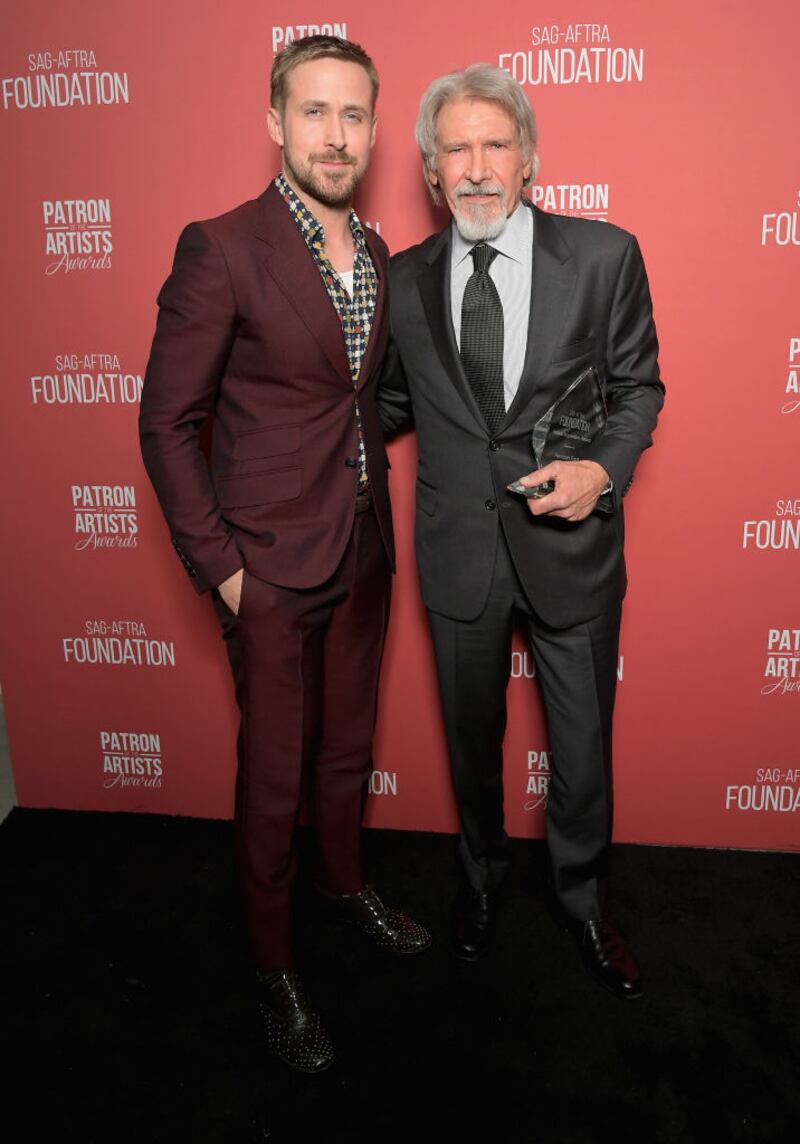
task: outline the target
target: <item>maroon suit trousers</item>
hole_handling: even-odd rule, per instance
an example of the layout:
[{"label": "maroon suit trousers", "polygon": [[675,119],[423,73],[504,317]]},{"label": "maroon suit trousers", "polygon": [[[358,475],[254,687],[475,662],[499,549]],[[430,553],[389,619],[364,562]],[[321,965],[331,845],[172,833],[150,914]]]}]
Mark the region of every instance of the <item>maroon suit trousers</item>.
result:
[{"label": "maroon suit trousers", "polygon": [[349,543],[334,576],[316,588],[293,589],[272,585],[245,572],[238,616],[234,616],[215,592],[215,602],[232,667],[241,716],[236,803],[237,848],[248,924],[258,966],[264,970],[291,967],[290,890],[296,862],[294,836],[304,794],[314,825],[320,862],[319,881],[331,893],[349,893],[361,890],[360,830],[372,761],[371,751],[376,712],[379,670],[389,610],[391,571],[373,509],[356,514]]}]

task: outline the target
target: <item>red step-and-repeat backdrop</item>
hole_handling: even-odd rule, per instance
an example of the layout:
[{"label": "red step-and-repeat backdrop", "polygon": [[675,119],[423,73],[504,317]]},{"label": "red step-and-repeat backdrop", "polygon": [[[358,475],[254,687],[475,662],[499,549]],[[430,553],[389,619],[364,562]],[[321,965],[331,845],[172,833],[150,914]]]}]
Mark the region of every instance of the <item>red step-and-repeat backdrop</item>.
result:
[{"label": "red step-and-repeat backdrop", "polygon": [[[279,163],[264,129],[272,55],[294,38],[318,30],[355,38],[373,55],[382,76],[377,147],[356,207],[396,252],[445,223],[428,202],[412,135],[419,96],[434,76],[482,59],[508,69],[523,85],[539,117],[541,168],[533,199],[547,210],[611,221],[637,233],[648,263],[668,398],[654,449],[643,458],[627,507],[630,589],[623,620],[616,730],[617,840],[784,849],[800,848],[800,463],[800,163],[797,149],[799,9],[787,0],[632,3],[628,0],[510,0],[496,11],[470,0],[456,7],[412,0],[396,7],[360,0],[236,0],[30,0],[6,13],[0,48],[0,129],[3,135],[2,478],[2,684],[19,802],[25,806],[147,811],[222,817],[232,812],[236,715],[223,647],[207,598],[196,597],[174,552],[139,457],[136,422],[157,297],[182,226],[259,194]],[[412,547],[414,437],[392,445],[393,491],[400,551],[367,821],[376,826],[450,831],[455,824],[428,634],[417,586]],[[514,652],[505,758],[508,829],[517,837],[541,834],[550,755],[529,653],[521,641]]]}]

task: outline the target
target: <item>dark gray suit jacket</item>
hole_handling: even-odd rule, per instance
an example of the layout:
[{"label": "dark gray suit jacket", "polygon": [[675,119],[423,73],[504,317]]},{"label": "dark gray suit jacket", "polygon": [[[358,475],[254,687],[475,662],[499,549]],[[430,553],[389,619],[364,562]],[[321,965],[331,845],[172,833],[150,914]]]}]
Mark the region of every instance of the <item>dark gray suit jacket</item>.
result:
[{"label": "dark gray suit jacket", "polygon": [[[621,495],[628,488],[640,453],[649,446],[664,394],[657,363],[658,346],[647,279],[636,238],[610,224],[546,214],[535,208],[530,320],[526,356],[519,390],[500,430],[490,438],[463,371],[452,325],[450,301],[450,227],[391,259],[390,266],[391,345],[378,394],[384,428],[393,433],[414,421],[418,440],[416,547],[423,597],[429,610],[466,622],[479,616],[489,592],[499,528],[503,529],[521,582],[537,614],[552,627],[565,628],[602,614],[620,602],[626,588]],[[605,388],[609,417],[605,432],[583,455],[602,464],[613,480],[613,513],[595,512],[578,524],[531,515],[522,498],[506,491],[506,485],[535,468],[530,438],[535,423],[579,374],[594,363]]]}]

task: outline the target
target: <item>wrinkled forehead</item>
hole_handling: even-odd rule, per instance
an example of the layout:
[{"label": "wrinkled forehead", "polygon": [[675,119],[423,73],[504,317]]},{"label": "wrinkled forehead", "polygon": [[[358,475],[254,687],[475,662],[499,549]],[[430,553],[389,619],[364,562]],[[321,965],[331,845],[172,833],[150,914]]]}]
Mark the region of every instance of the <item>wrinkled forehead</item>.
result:
[{"label": "wrinkled forehead", "polygon": [[443,104],[435,117],[435,133],[437,145],[456,139],[478,139],[486,137],[509,137],[519,141],[520,129],[513,116],[501,103],[481,98],[458,96],[454,96]]}]

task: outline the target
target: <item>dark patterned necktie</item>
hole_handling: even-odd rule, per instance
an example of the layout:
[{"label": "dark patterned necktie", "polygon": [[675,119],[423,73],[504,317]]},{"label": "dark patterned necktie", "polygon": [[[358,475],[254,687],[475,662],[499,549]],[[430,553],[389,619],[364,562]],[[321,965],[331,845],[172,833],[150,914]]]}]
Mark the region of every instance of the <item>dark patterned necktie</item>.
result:
[{"label": "dark patterned necktie", "polygon": [[505,418],[503,374],[504,324],[502,303],[495,285],[489,274],[489,267],[499,251],[480,241],[471,250],[474,268],[465,288],[462,306],[460,352],[465,373],[489,432],[494,433]]}]

